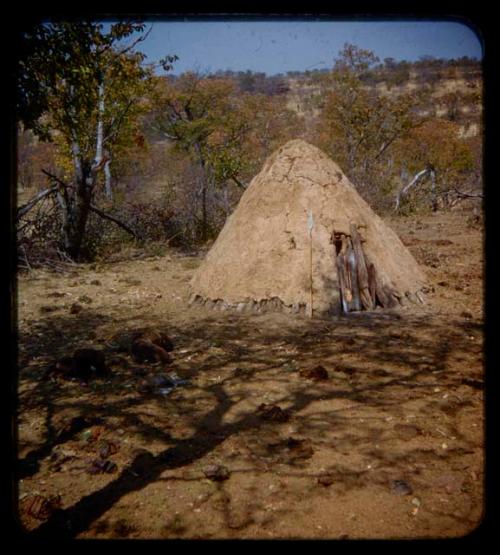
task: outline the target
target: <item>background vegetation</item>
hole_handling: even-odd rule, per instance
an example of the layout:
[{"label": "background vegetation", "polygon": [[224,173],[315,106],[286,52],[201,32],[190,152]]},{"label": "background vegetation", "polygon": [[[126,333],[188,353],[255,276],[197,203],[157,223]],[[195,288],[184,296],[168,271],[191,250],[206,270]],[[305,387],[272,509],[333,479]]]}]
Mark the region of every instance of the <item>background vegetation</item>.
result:
[{"label": "background vegetation", "polygon": [[137,46],[148,32],[142,24],[118,23],[107,32],[97,23],[68,23],[40,26],[23,35],[18,77],[18,196],[17,231],[20,266],[57,265],[66,260],[83,261],[106,259],[124,248],[143,246],[152,249],[169,245],[190,249],[213,241],[266,157],[289,139],[302,138],[325,150],[340,166],[363,197],[381,214],[451,209],[464,201],[482,202],[482,79],[480,63],[472,59],[444,60],[425,57],[414,63],[387,58],[381,62],[372,52],[347,44],[332,60],[331,69],[270,76],[249,71],[172,75],[178,53],[169,53],[158,67],[146,66]]}]

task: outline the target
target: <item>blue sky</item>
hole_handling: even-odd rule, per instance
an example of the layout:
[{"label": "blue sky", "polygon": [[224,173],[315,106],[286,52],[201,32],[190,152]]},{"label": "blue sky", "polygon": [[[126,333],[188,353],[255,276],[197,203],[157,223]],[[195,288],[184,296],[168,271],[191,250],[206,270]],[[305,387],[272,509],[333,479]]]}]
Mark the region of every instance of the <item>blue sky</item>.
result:
[{"label": "blue sky", "polygon": [[443,58],[454,58],[464,56],[482,59],[482,49],[480,41],[472,29],[459,22],[413,21],[334,22],[330,21],[229,21],[155,21],[149,37],[137,47],[147,55],[147,62],[153,62],[168,54],[176,54],[180,57],[172,73],[178,74],[188,70],[207,72],[230,69],[236,71],[244,70],[261,71],[270,75],[295,70],[331,68],[333,60],[346,42],[371,50],[382,60],[387,57],[413,61],[425,55]]}]

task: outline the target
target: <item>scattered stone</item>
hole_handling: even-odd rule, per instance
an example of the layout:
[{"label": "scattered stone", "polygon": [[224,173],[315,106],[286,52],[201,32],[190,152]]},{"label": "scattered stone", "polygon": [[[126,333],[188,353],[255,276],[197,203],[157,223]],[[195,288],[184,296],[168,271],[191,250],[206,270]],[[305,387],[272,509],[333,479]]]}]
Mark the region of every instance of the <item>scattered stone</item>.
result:
[{"label": "scattered stone", "polygon": [[174,387],[164,387],[158,389],[157,392],[158,393],[164,396],[169,395],[174,389]]},{"label": "scattered stone", "polygon": [[41,306],[40,309],[39,309],[42,314],[46,313],[50,313],[55,311],[59,308],[57,306],[51,305],[43,305],[45,306]]},{"label": "scattered stone", "polygon": [[51,472],[59,472],[65,469],[65,463],[66,463],[77,458],[76,455],[65,453],[61,453],[54,451],[49,458],[49,465],[48,467]]},{"label": "scattered stone", "polygon": [[293,464],[301,460],[309,459],[314,453],[312,446],[311,441],[307,439],[298,439],[290,437],[275,443],[271,443],[267,445],[267,450],[271,452],[271,454],[277,455],[278,459],[285,464]]},{"label": "scattered stone", "polygon": [[96,279],[97,280],[93,280],[89,283],[92,285],[99,286],[103,284],[98,280]]},{"label": "scattered stone", "polygon": [[90,443],[97,441],[104,431],[104,426],[94,426],[83,431],[80,435],[80,440]]},{"label": "scattered stone", "polygon": [[404,496],[409,495],[413,493],[413,489],[409,483],[403,480],[393,480],[391,483],[391,492],[397,495]]},{"label": "scattered stone", "polygon": [[64,419],[60,426],[56,432],[56,439],[60,440],[62,438],[66,435],[72,435],[85,428],[90,426],[91,422],[87,419],[81,416],[77,416],[69,419]]},{"label": "scattered stone", "polygon": [[101,442],[101,445],[99,449],[99,455],[101,459],[107,459],[112,455],[118,452],[119,448],[119,446],[114,442],[105,440]]},{"label": "scattered stone", "polygon": [[331,475],[323,475],[317,478],[319,479],[317,480],[318,484],[323,485],[321,486],[327,487],[331,486],[335,481],[334,477]]},{"label": "scattered stone", "polygon": [[290,437],[285,441],[285,445],[290,454],[289,458],[293,460],[302,459],[307,459],[311,457],[314,453],[310,440],[306,439],[298,439]]},{"label": "scattered stone", "polygon": [[79,297],[78,300],[79,301],[86,304],[90,304],[94,301],[90,297],[86,295],[83,295]]},{"label": "scattered stone", "polygon": [[300,375],[305,378],[314,380],[319,381],[328,380],[329,376],[327,370],[323,366],[319,365],[313,368],[309,369],[305,369],[300,371]]},{"label": "scattered stone", "polygon": [[110,460],[105,460],[95,459],[90,462],[90,464],[86,471],[89,474],[109,473],[113,473],[117,471],[117,464]]},{"label": "scattered stone", "polygon": [[222,465],[211,465],[204,468],[203,471],[204,475],[209,479],[213,481],[223,481],[228,479],[230,475],[228,468]]},{"label": "scattered stone", "polygon": [[263,403],[258,407],[257,412],[262,419],[269,421],[273,421],[284,422],[288,421],[290,417],[287,411],[285,411],[276,405]]},{"label": "scattered stone", "polygon": [[349,376],[353,376],[355,374],[356,370],[355,368],[343,366],[339,366],[334,368],[334,371],[343,373]]},{"label": "scattered stone", "polygon": [[448,287],[449,285],[449,283],[445,281],[441,281],[436,284],[442,287]]},{"label": "scattered stone", "polygon": [[46,497],[38,494],[29,494],[20,501],[20,510],[28,514],[38,520],[47,520],[52,515],[54,511],[61,508],[62,504],[60,495]]},{"label": "scattered stone", "polygon": [[76,303],[73,303],[70,308],[70,313],[73,314],[79,314],[83,309],[83,308],[80,304]]},{"label": "scattered stone", "polygon": [[248,377],[252,375],[253,374],[253,370],[246,368],[236,367],[233,371],[234,376],[237,377]]},{"label": "scattered stone", "polygon": [[66,296],[66,294],[67,293],[54,291],[46,294],[46,297],[55,298],[60,298]]},{"label": "scattered stone", "polygon": [[471,319],[473,318],[473,314],[471,312],[467,311],[464,311],[459,315],[463,318]]},{"label": "scattered stone", "polygon": [[148,379],[148,383],[150,384],[152,388],[173,387],[175,383],[168,375],[164,374],[158,374],[152,376]]},{"label": "scattered stone", "polygon": [[167,374],[157,374],[149,377],[142,381],[139,387],[139,391],[143,393],[157,393],[163,395],[168,395],[178,386],[188,383],[188,380],[182,379],[174,372]]},{"label": "scattered stone", "polygon": [[156,330],[149,330],[139,334],[132,340],[131,351],[133,359],[137,362],[163,362],[167,364],[172,362],[171,358],[168,354],[174,347],[172,342],[169,337],[165,334]]}]

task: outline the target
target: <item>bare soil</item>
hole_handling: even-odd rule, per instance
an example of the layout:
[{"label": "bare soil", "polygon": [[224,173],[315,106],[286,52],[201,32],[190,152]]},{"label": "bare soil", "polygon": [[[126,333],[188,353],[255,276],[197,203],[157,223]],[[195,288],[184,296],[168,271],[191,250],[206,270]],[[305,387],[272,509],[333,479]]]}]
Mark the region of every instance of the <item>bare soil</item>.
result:
[{"label": "bare soil", "polygon": [[[428,276],[430,290],[425,307],[410,306],[397,312],[362,313],[327,319],[311,318],[301,315],[215,312],[188,306],[190,278],[203,257],[171,252],[168,256],[137,258],[97,265],[81,265],[65,275],[38,270],[18,277],[19,376],[18,383],[19,522],[30,533],[82,538],[326,538],[448,538],[466,535],[477,527],[483,515],[483,228],[469,224],[465,212],[400,218],[387,222],[401,237]],[[86,346],[103,350],[112,375],[84,383],[44,377],[46,368],[56,359]],[[167,332],[174,344],[173,363],[135,363],[126,349],[131,333],[151,327]],[[171,390],[144,389],[144,380],[173,372],[188,381]],[[46,505],[49,497],[58,496],[58,504]],[[108,461],[96,471],[95,460]],[[70,311],[76,302],[82,309]]]}]

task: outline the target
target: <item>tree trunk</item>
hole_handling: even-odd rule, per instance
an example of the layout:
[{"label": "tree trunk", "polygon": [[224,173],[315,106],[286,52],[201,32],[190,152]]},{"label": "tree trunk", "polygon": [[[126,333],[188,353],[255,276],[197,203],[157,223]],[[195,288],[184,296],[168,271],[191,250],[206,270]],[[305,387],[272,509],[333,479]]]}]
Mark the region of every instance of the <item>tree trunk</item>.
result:
[{"label": "tree trunk", "polygon": [[72,196],[64,201],[64,209],[62,231],[62,242],[64,251],[74,260],[79,260],[81,256],[81,250],[91,205],[93,191],[96,181],[96,176],[103,164],[104,123],[103,121],[105,104],[103,79],[102,75],[98,87],[98,117],[96,133],[96,149],[94,158],[91,162],[82,156],[77,136],[74,134],[72,146],[73,159],[75,169],[76,187]]},{"label": "tree trunk", "polygon": [[111,182],[111,180],[110,159],[108,158],[105,163],[104,167],[105,183],[105,194],[108,200],[113,201],[113,192]]},{"label": "tree trunk", "polygon": [[195,148],[197,152],[201,169],[201,185],[200,189],[201,203],[202,204],[201,209],[202,213],[201,222],[201,240],[204,241],[207,239],[207,191],[209,180],[208,172],[207,167],[200,144],[196,142],[195,144]]},{"label": "tree trunk", "polygon": [[92,186],[89,186],[89,180],[93,178],[84,174],[82,180],[78,184],[74,194],[64,206],[65,214],[63,215],[62,236],[62,245],[65,252],[75,261],[79,260],[81,255],[81,250],[87,222],[90,210]]}]

